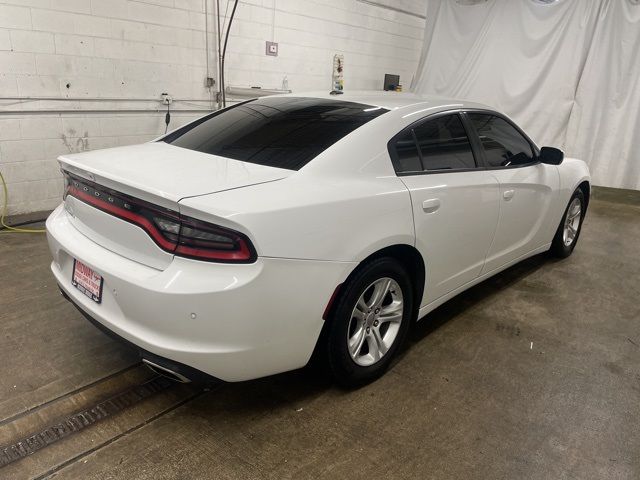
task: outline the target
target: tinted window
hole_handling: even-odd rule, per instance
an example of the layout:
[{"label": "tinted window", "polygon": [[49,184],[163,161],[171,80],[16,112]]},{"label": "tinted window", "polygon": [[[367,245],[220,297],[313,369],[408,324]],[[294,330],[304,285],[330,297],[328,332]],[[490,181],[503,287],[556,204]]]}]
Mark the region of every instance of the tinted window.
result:
[{"label": "tinted window", "polygon": [[493,167],[518,165],[531,163],[534,159],[532,148],[528,141],[508,122],[500,117],[484,114],[470,113],[468,116],[477,131],[481,141],[488,164]]},{"label": "tinted window", "polygon": [[253,163],[287,169],[298,170],[323,151],[348,134],[388,110],[351,102],[311,98],[283,97],[265,97],[213,114],[203,121],[189,125],[163,140],[173,145],[198,151]]},{"label": "tinted window", "polygon": [[397,172],[419,172],[423,170],[416,144],[414,138],[413,133],[410,129],[400,137],[395,143],[396,159],[396,163],[395,168]]},{"label": "tinted window", "polygon": [[476,166],[470,143],[463,125],[458,115],[448,115],[427,121],[414,129],[419,148],[422,155],[425,170],[442,170],[475,168]]}]

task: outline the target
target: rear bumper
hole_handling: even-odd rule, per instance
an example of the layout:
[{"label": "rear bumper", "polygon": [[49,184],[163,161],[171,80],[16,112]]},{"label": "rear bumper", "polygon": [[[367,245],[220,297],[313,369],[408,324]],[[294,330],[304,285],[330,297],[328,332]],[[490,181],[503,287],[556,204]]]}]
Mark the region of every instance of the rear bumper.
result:
[{"label": "rear bumper", "polygon": [[[154,354],[143,349],[120,336],[92,317],[70,298],[60,285],[58,286],[63,297],[67,300],[92,324],[108,336],[125,345],[132,350],[138,353],[141,360],[149,364],[158,366],[167,371],[167,372],[159,372],[166,376],[172,377],[180,381],[185,381],[175,377],[179,375],[188,381],[203,383],[219,382],[221,380],[194,368]],[[173,372],[178,375],[167,375],[168,372]]]},{"label": "rear bumper", "polygon": [[[322,315],[336,285],[341,284],[355,265],[351,263],[266,258],[260,257],[255,263],[239,265],[209,263],[176,257],[165,270],[160,270],[137,263],[102,247],[78,231],[70,222],[68,213],[60,206],[47,219],[47,236],[53,256],[52,271],[62,291],[85,315],[145,353],[183,365],[225,381],[241,381],[299,368],[305,365],[311,356],[323,324]],[[104,278],[102,303],[97,304],[71,285],[73,258],[81,260]]]}]

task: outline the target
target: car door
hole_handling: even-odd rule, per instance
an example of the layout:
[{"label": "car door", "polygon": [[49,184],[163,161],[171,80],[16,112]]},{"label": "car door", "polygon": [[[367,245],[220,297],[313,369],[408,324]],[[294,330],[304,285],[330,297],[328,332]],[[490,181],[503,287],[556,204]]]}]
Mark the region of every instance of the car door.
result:
[{"label": "car door", "polygon": [[482,273],[486,273],[518,259],[549,242],[553,234],[549,232],[548,215],[553,197],[553,192],[557,190],[559,180],[557,167],[540,163],[537,159],[537,150],[533,143],[513,124],[507,119],[492,112],[467,112],[465,115],[472,130],[477,133],[478,145],[487,168],[496,178],[500,187],[500,215],[495,237],[489,250]]},{"label": "car door", "polygon": [[425,305],[473,280],[480,274],[497,225],[499,212],[499,189],[497,180],[491,172],[478,167],[469,139],[460,114],[448,112],[430,116],[408,127],[389,142],[390,152],[397,173],[410,192],[414,217],[416,237],[416,247],[423,256],[426,267],[425,293],[420,306]]}]

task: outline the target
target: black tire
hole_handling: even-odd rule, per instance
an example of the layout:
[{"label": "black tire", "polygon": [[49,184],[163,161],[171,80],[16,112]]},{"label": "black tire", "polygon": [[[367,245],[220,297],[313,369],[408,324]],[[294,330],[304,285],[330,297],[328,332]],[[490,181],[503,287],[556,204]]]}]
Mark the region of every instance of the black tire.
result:
[{"label": "black tire", "polygon": [[[413,291],[411,279],[399,262],[389,256],[373,260],[359,267],[348,282],[343,286],[337,303],[330,318],[325,343],[326,360],[333,377],[338,384],[346,388],[355,388],[366,384],[380,377],[386,371],[405,340],[412,320],[413,300]],[[400,287],[403,306],[401,320],[398,327],[393,327],[397,333],[387,351],[373,364],[366,366],[359,365],[350,354],[348,343],[348,335],[353,327],[352,314],[361,296],[369,294],[369,302],[373,296],[372,283],[386,278],[395,281],[381,306],[383,315],[385,308],[390,308],[390,301],[397,298],[398,293],[396,287]],[[386,330],[383,332],[385,322],[381,319],[374,324],[378,326],[375,332],[380,332],[385,339],[392,323],[387,324]],[[362,333],[363,337],[361,352],[368,350],[368,340],[373,341],[374,334],[369,335],[369,329],[365,329],[368,335]],[[364,325],[376,318],[375,311],[362,321]],[[375,325],[371,325],[372,333]]]},{"label": "black tire", "polygon": [[[565,258],[571,255],[578,241],[586,211],[586,204],[584,194],[581,189],[578,188],[573,194],[566,208],[551,245],[550,252],[553,256],[560,258]],[[564,234],[565,225],[570,208],[576,199],[578,199],[580,203],[579,223],[577,227],[575,235],[568,245],[565,241]]]}]

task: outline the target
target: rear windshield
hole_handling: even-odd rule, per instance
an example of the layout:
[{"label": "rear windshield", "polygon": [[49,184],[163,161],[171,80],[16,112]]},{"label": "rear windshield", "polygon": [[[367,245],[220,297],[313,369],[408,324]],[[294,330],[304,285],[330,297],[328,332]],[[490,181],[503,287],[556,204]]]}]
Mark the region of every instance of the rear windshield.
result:
[{"label": "rear windshield", "polygon": [[164,138],[165,142],[180,147],[262,165],[294,170],[298,170],[326,149],[351,132],[389,110],[364,104],[328,99],[292,97],[265,97],[244,103],[210,115],[184,127]]}]

